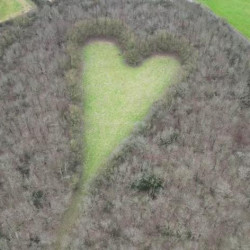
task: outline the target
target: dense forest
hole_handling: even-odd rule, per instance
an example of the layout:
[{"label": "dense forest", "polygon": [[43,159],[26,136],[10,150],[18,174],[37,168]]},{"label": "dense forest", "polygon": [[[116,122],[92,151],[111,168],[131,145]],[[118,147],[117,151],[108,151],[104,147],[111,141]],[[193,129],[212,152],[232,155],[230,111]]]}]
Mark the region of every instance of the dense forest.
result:
[{"label": "dense forest", "polygon": [[[1,25],[0,30],[0,213],[0,249],[53,249],[64,213],[71,203],[71,199],[78,188],[77,182],[82,170],[82,160],[72,145],[72,139],[84,131],[84,116],[74,131],[72,115],[80,100],[72,98],[69,86],[69,72],[74,63],[73,52],[69,52],[69,43],[77,23],[88,20],[96,21],[100,18],[119,20],[142,41],[163,31],[186,44],[195,51],[195,67],[191,67],[184,79],[170,88],[165,98],[154,104],[147,117],[134,131],[130,138],[115,151],[109,162],[107,170],[97,177],[82,200],[81,213],[74,226],[62,243],[61,249],[249,249],[250,241],[250,184],[250,48],[249,41],[238,34],[224,21],[219,19],[198,4],[182,0],[57,0],[51,3],[41,0],[37,0],[38,10]],[[92,34],[90,25],[84,32]],[[78,60],[76,66],[81,67]]]}]

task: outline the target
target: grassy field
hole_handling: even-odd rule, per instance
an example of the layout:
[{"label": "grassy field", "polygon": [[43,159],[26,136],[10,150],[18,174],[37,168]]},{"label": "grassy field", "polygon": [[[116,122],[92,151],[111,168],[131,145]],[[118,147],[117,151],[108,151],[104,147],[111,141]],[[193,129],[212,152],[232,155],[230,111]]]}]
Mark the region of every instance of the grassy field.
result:
[{"label": "grassy field", "polygon": [[30,10],[34,5],[30,0],[0,0],[0,22],[2,22],[14,17],[18,15],[26,12]]},{"label": "grassy field", "polygon": [[233,26],[237,29],[244,35],[249,38],[250,38],[250,0],[199,0],[199,1],[207,6],[212,10],[219,16],[223,17],[224,18]]},{"label": "grassy field", "polygon": [[114,44],[109,42],[100,41],[91,43],[84,48],[84,60],[85,64],[83,81],[85,96],[84,110],[85,132],[84,138],[85,152],[85,167],[84,180],[88,179],[96,173],[98,169],[105,161],[111,153],[131,132],[136,123],[142,120],[148,112],[151,105],[162,96],[167,86],[172,82],[180,66],[177,60],[171,57],[161,56],[155,56],[145,61],[140,67],[132,68],[126,64],[119,50]]},{"label": "grassy field", "polygon": [[85,150],[85,159],[82,188],[74,196],[70,206],[65,214],[59,231],[55,249],[59,250],[63,241],[66,239],[65,235],[70,231],[78,215],[78,207],[84,193],[84,185],[96,175],[100,167],[105,163],[112,152],[132,131],[136,123],[142,120],[148,112],[152,104],[164,94],[167,86],[174,82],[181,67],[179,62],[174,57],[160,56],[155,56],[148,59],[140,66],[132,68],[125,63],[120,51],[113,43],[105,41],[95,41],[85,46],[83,50],[84,72],[83,78],[84,92],[84,123],[85,133],[83,138]]}]

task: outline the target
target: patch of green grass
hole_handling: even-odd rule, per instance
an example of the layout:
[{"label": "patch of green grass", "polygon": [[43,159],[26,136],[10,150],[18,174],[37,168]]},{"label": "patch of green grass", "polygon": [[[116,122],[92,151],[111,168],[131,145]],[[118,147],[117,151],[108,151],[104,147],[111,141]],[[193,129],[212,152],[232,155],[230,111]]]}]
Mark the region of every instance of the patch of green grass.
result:
[{"label": "patch of green grass", "polygon": [[83,60],[84,64],[83,77],[84,101],[83,105],[84,111],[84,132],[83,141],[85,150],[84,155],[85,160],[84,165],[83,177],[78,190],[74,195],[69,208],[64,215],[62,223],[58,231],[57,238],[53,249],[60,250],[67,239],[65,236],[69,233],[78,215],[79,204],[86,192],[85,186],[97,173],[100,167],[103,166],[112,152],[131,132],[135,124],[143,119],[149,110],[151,105],[164,94],[166,87],[178,79],[177,74],[180,73],[181,66],[178,60],[172,57],[162,56],[155,56],[148,59],[139,67],[131,67],[125,62],[121,52],[115,44],[107,41],[94,41],[83,47]]},{"label": "patch of green grass", "polygon": [[34,4],[29,0],[0,0],[0,22],[2,22],[14,17],[22,13],[23,12],[27,12]]},{"label": "patch of green grass", "polygon": [[155,56],[148,59],[139,67],[131,67],[125,63],[120,51],[113,43],[105,41],[96,41],[85,46],[83,51],[84,67],[83,83],[84,87],[84,111],[85,133],[84,138],[85,152],[84,181],[95,175],[100,167],[104,164],[108,157],[112,152],[132,131],[136,123],[142,120],[148,112],[152,104],[163,95],[166,89],[174,80],[180,68],[179,62],[172,57],[162,56]]},{"label": "patch of green grass", "polygon": [[200,2],[206,5],[218,15],[224,18],[233,26],[237,29],[243,34],[247,37],[250,38],[250,0],[197,0]]}]

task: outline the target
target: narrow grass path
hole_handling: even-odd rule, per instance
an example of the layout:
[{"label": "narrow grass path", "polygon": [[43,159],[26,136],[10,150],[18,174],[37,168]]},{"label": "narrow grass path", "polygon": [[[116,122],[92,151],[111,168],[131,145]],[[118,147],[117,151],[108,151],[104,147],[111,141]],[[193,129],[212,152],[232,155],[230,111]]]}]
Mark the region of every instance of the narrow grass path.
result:
[{"label": "narrow grass path", "polygon": [[223,17],[224,18],[233,26],[237,29],[244,35],[250,39],[250,0],[197,0],[200,2],[206,5],[207,6],[219,16]]},{"label": "narrow grass path", "polygon": [[90,43],[84,47],[83,51],[84,71],[83,77],[84,93],[84,132],[83,139],[85,148],[83,153],[85,161],[81,187],[80,191],[74,195],[71,205],[63,218],[55,249],[64,249],[64,242],[67,241],[67,235],[71,230],[78,216],[79,206],[84,194],[84,188],[98,172],[105,163],[112,152],[125,138],[129,136],[137,122],[141,121],[145,117],[153,103],[160,98],[164,94],[167,87],[176,80],[181,68],[180,64],[176,58],[165,56],[155,56],[148,59],[139,67],[131,67],[125,63],[120,51],[116,45],[107,41],[96,41]]},{"label": "narrow grass path", "polygon": [[15,17],[19,15],[27,12],[36,5],[30,0],[0,0],[0,22],[3,22],[7,20]]}]

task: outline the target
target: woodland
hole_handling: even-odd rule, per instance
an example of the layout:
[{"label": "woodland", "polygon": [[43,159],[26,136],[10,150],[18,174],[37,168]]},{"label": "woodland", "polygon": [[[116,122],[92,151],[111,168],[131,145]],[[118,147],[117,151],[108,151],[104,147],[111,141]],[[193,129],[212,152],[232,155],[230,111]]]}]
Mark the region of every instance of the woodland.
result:
[{"label": "woodland", "polygon": [[[37,9],[24,15],[0,24],[0,250],[28,250],[63,249],[72,250],[97,249],[249,249],[250,243],[250,108],[250,47],[249,40],[240,35],[224,20],[217,17],[199,4],[182,0],[57,0],[50,2],[43,0],[36,0]],[[161,98],[153,104],[145,118],[135,126],[130,136],[114,150],[102,170],[86,186],[84,178],[85,157],[83,153],[85,145],[82,136],[85,130],[84,101],[84,62],[81,51],[88,41],[97,38],[112,39],[118,46],[128,65],[137,66],[153,54],[164,53],[175,57],[179,60],[182,70],[177,82],[169,87]]]}]

